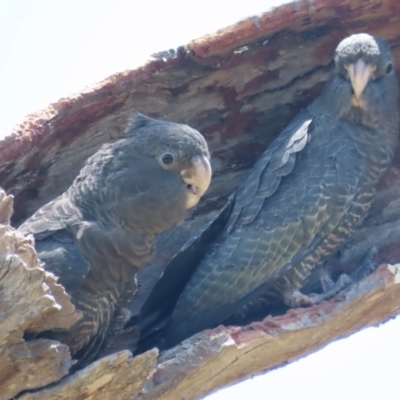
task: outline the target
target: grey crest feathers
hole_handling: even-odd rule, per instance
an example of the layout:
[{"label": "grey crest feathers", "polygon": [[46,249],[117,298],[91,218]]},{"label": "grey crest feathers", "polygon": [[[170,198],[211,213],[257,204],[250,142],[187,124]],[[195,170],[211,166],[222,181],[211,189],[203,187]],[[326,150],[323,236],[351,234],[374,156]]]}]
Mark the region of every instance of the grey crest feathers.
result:
[{"label": "grey crest feathers", "polygon": [[360,57],[370,64],[376,65],[380,71],[378,75],[382,75],[386,70],[388,64],[391,63],[393,68],[393,58],[390,46],[387,42],[377,37],[364,33],[359,34],[351,35],[340,42],[335,51],[334,57],[335,63],[338,67],[342,63],[342,67],[347,63],[355,63]]},{"label": "grey crest feathers", "polygon": [[41,208],[19,227],[20,232],[34,235],[36,242],[36,249],[46,269],[54,273],[70,295],[76,308],[83,313],[83,317],[71,330],[45,333],[50,337],[58,339],[69,345],[72,355],[79,359],[79,367],[93,359],[110,338],[121,330],[127,315],[125,309],[132,299],[136,289],[135,275],[138,269],[154,255],[156,235],[184,221],[188,208],[194,207],[210,185],[211,173],[207,144],[199,132],[185,125],[152,119],[137,113],[129,123],[126,138],[111,144],[103,145],[99,151],[89,158],[68,190]]},{"label": "grey crest feathers", "polygon": [[[174,258],[165,270],[165,284],[182,259],[188,268],[195,268],[191,276],[187,273],[181,294],[175,304],[168,304],[168,298],[158,298],[158,310],[154,302],[156,295],[151,295],[141,314],[142,343],[146,342],[146,336],[167,322],[165,307],[172,311],[164,335],[164,346],[170,347],[199,331],[217,326],[227,320],[240,323],[244,314],[251,316],[253,306],[262,301],[266,316],[275,302],[283,301],[287,292],[301,288],[313,268],[324,262],[361,223],[366,215],[374,197],[376,183],[389,167],[398,137],[399,126],[398,103],[398,86],[390,48],[386,42],[366,34],[356,34],[342,41],[334,54],[335,66],[319,97],[296,117],[262,155],[245,181],[230,200],[232,210],[222,223],[211,224]],[[205,246],[206,231],[220,225],[219,233]],[[193,246],[202,250],[190,252]],[[163,276],[157,286],[163,286]]]},{"label": "grey crest feathers", "polygon": [[[139,113],[136,113],[131,116],[125,131],[127,137],[134,138],[136,146],[144,149],[145,152],[152,155],[157,155],[157,150],[162,146],[173,149],[181,150],[182,148],[186,149],[190,149],[187,155],[182,152],[180,156],[184,157],[198,153],[206,156],[209,160],[210,156],[207,144],[203,136],[199,132],[187,125],[179,124],[179,129],[175,129],[177,124],[166,123],[165,121],[150,118]],[[151,142],[151,146],[147,145]]]}]

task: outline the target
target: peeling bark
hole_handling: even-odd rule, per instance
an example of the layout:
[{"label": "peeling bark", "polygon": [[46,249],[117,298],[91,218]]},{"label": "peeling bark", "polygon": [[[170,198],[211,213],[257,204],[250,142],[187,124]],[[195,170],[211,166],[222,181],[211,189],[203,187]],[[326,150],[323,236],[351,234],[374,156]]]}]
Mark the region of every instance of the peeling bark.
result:
[{"label": "peeling bark", "polygon": [[125,351],[111,355],[93,363],[91,365],[47,389],[34,393],[28,393],[17,398],[20,400],[59,400],[82,399],[99,399],[104,400],[127,399],[134,399],[138,397],[146,380],[156,364],[158,350],[153,350],[132,359],[130,351]]},{"label": "peeling bark", "polygon": [[[400,69],[400,3],[396,0],[315,0],[295,2],[249,19],[193,42],[175,52],[161,52],[140,68],[115,74],[89,89],[54,103],[44,110],[31,114],[0,138],[0,183],[15,199],[15,213],[11,223],[17,224],[68,187],[85,161],[101,144],[123,137],[126,122],[133,111],[190,125],[204,133],[212,152],[213,182],[205,200],[185,224],[161,236],[156,257],[139,275],[139,290],[130,310],[135,316],[170,259],[189,237],[209,220],[246,176],[255,161],[292,117],[318,95],[329,73],[332,54],[338,42],[349,34],[363,31],[380,36],[392,45],[398,73]],[[23,237],[8,224],[12,214],[12,197],[0,192],[0,399],[8,399],[22,392],[20,399],[114,398],[163,399],[196,399],[223,386],[292,361],[365,327],[378,324],[400,313],[399,293],[400,229],[400,147],[391,168],[379,185],[377,197],[365,222],[344,247],[338,269],[351,269],[371,245],[379,244],[381,249],[375,260],[383,264],[376,272],[328,302],[306,309],[291,310],[283,316],[269,317],[245,327],[221,327],[201,333],[157,357],[157,351],[153,350],[134,358],[126,351],[110,355],[67,377],[71,362],[67,346],[56,342],[42,339],[28,340],[26,334],[70,326],[79,318],[63,289],[49,273],[43,271],[34,251],[32,239]],[[116,339],[114,351],[132,347],[138,332],[133,332]]]},{"label": "peeling bark", "polygon": [[[33,239],[25,237],[8,225],[0,224],[0,367],[0,399],[8,399],[24,390],[41,387],[58,380],[67,374],[72,363],[69,352],[68,347],[57,342],[41,339],[37,340],[25,341],[23,336],[27,332],[38,332],[48,329],[67,328],[73,325],[80,317],[75,311],[69,297],[62,286],[57,284],[54,275],[46,272],[40,267],[40,263],[35,252]],[[12,213],[12,196],[7,196],[0,188],[0,221],[7,223]]]}]

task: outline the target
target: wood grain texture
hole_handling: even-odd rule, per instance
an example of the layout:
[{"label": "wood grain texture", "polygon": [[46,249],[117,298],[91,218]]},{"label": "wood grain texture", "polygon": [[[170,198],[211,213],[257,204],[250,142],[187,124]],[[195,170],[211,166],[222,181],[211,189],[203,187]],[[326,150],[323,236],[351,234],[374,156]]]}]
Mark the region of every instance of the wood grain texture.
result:
[{"label": "wood grain texture", "polygon": [[[33,240],[25,237],[6,224],[0,224],[0,375],[0,399],[7,399],[26,389],[32,389],[44,386],[58,380],[67,374],[72,363],[68,347],[60,343],[42,339],[25,341],[24,334],[57,328],[61,329],[70,327],[79,319],[80,315],[76,313],[69,297],[62,286],[58,285],[55,276],[44,271],[35,253]],[[12,213],[12,196],[7,196],[0,188],[0,220],[5,223]]]},{"label": "wood grain texture", "polygon": [[[259,156],[289,121],[318,95],[329,73],[332,54],[339,41],[349,34],[362,31],[380,36],[392,45],[398,76],[400,71],[400,3],[396,0],[316,0],[295,2],[246,20],[194,41],[176,51],[161,52],[140,68],[117,73],[97,84],[30,115],[0,136],[0,184],[15,197],[13,224],[19,223],[69,186],[86,159],[103,143],[123,138],[126,121],[133,110],[155,117],[188,124],[204,133],[212,153],[213,183],[205,199],[186,223],[160,237],[157,258],[139,274],[139,289],[131,310],[136,314],[171,257],[190,235],[205,224],[243,180]],[[375,273],[332,300],[308,309],[300,309],[241,328],[223,327],[201,333],[161,356],[155,365],[153,352],[136,361],[125,352],[98,362],[103,366],[89,366],[43,393],[70,393],[82,390],[81,399],[109,399],[111,392],[115,398],[172,399],[196,399],[223,386],[292,361],[364,327],[378,324],[399,313],[399,274],[396,265],[400,260],[400,202],[400,149],[398,147],[392,167],[380,183],[377,197],[363,226],[348,242],[343,257],[346,265],[354,264],[379,236],[382,247],[376,259],[383,264]],[[55,290],[55,283],[26,285],[48,279],[36,265],[26,266],[32,254],[32,244],[17,236],[10,226],[1,225],[0,287],[3,304],[14,307],[16,311],[0,322],[1,340],[20,346],[14,354],[20,354],[32,345],[34,349],[18,365],[9,345],[5,358],[0,355],[0,385],[2,398],[9,398],[24,390],[43,386],[62,378],[70,364],[63,345],[23,340],[23,334],[29,328],[35,331],[42,330],[50,315],[57,315],[54,297],[44,295]],[[85,391],[92,378],[105,369],[116,372],[111,380]],[[137,332],[117,340],[115,350],[131,346]],[[0,207],[0,221],[4,224],[12,213],[8,205]],[[132,366],[132,387],[123,376],[126,372],[123,366]],[[53,361],[41,369],[39,361],[41,353]],[[53,325],[61,324],[65,317],[60,317]],[[59,349],[52,358],[49,349]],[[34,377],[26,380],[27,370]],[[27,393],[23,396],[45,397]]]}]

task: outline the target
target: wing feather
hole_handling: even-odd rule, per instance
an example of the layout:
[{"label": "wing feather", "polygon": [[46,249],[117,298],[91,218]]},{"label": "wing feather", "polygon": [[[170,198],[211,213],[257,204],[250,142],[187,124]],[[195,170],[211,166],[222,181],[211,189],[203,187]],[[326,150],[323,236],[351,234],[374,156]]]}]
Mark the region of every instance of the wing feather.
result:
[{"label": "wing feather", "polygon": [[232,232],[236,225],[249,224],[255,219],[263,205],[265,199],[273,195],[278,188],[282,177],[287,175],[292,171],[295,164],[296,157],[296,153],[302,150],[306,146],[308,139],[308,129],[312,121],[311,115],[304,111],[303,113],[291,123],[263,154],[253,169],[244,183],[238,190],[235,200],[235,205],[227,227],[227,232]]},{"label": "wing feather", "polygon": [[64,229],[68,223],[70,224],[74,221],[78,220],[81,214],[79,209],[71,200],[69,192],[67,191],[52,201],[43,206],[34,214],[23,223],[18,229],[22,233],[26,235],[29,234],[33,234],[36,240],[41,240],[51,235],[56,232]]}]

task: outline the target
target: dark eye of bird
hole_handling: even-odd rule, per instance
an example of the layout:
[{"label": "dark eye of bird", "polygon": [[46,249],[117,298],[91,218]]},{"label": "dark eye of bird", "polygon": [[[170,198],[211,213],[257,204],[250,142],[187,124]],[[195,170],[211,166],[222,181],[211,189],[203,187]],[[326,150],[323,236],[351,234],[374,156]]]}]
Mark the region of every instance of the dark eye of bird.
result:
[{"label": "dark eye of bird", "polygon": [[391,63],[387,65],[386,72],[388,74],[392,71],[393,67]]},{"label": "dark eye of bird", "polygon": [[171,154],[167,153],[168,154],[164,154],[162,158],[162,162],[167,165],[172,163],[173,161],[173,156]]}]

